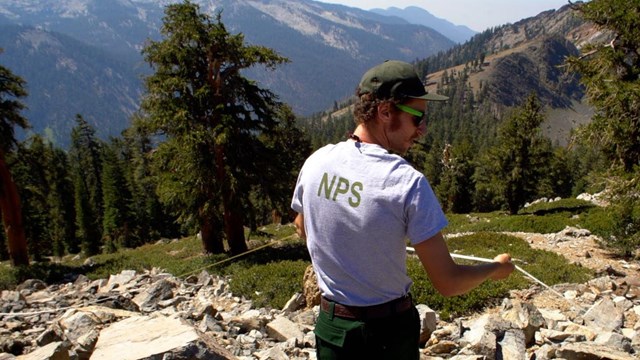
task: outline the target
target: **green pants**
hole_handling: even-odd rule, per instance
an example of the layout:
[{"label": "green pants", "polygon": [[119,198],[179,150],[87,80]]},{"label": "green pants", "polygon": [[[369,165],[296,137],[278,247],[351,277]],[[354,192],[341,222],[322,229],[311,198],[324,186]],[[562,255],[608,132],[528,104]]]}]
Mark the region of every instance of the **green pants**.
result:
[{"label": "green pants", "polygon": [[403,360],[419,360],[419,336],[420,328],[418,311],[413,305],[408,311],[381,319],[356,320],[341,318],[321,310],[315,327],[317,360],[338,359],[345,359],[352,360],[356,359]]}]

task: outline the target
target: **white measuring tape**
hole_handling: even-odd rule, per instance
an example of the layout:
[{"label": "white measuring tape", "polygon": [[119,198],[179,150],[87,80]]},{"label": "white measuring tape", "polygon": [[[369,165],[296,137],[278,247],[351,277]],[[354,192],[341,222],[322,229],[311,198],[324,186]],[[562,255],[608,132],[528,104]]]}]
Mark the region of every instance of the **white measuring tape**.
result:
[{"label": "white measuring tape", "polygon": [[[530,278],[539,284],[543,286],[555,294],[566,300],[568,300],[560,293],[538,279],[517,265],[514,264],[515,268],[526,276]],[[450,253],[451,258],[456,258],[475,261],[490,263],[494,262],[496,260],[491,259],[465,255]],[[411,247],[407,247],[406,250],[412,253],[415,253],[415,249]]]}]

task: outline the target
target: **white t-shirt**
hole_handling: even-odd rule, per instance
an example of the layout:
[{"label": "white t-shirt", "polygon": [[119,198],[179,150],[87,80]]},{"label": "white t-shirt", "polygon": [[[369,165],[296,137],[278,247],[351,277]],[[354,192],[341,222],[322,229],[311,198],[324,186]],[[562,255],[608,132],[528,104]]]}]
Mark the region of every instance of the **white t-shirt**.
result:
[{"label": "white t-shirt", "polygon": [[406,272],[406,238],[414,245],[430,238],[447,225],[447,220],[426,178],[401,157],[390,153],[379,145],[348,141],[332,145],[328,145],[318,150],[307,159],[299,175],[291,205],[292,209],[304,215],[307,243],[321,293],[324,297],[342,304],[356,306],[368,306],[388,302],[407,294],[412,283]]}]

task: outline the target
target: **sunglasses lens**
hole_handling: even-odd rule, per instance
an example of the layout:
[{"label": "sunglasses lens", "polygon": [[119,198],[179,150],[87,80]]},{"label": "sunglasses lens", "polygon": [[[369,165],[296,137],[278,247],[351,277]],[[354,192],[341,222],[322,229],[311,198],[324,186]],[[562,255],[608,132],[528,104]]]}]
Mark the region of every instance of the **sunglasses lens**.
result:
[{"label": "sunglasses lens", "polygon": [[412,115],[412,119],[415,126],[415,127],[419,127],[425,122],[426,114],[416,109],[414,109],[408,106],[400,104],[396,104],[395,106],[402,111],[411,115]]}]

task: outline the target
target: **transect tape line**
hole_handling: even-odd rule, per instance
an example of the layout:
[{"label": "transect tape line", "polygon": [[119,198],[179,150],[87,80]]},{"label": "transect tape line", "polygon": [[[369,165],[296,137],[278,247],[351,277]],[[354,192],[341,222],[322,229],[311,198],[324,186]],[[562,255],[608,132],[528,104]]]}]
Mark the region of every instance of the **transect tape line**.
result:
[{"label": "transect tape line", "polygon": [[[538,279],[523,269],[519,266],[514,264],[515,268],[526,276],[543,286],[555,294],[564,299],[567,300],[563,295]],[[495,261],[492,259],[483,258],[472,256],[450,253],[451,257],[454,258],[490,263]],[[406,247],[407,251],[415,253],[415,249],[411,247]]]}]

